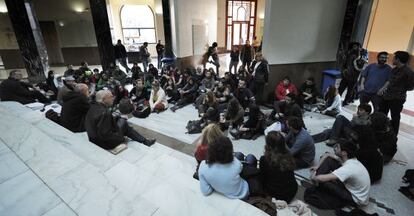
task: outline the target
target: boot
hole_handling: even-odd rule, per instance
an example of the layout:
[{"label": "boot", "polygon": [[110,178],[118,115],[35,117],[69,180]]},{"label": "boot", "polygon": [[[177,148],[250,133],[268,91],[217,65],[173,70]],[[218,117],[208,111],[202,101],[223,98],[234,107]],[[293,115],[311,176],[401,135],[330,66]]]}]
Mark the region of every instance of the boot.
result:
[{"label": "boot", "polygon": [[147,139],[142,143],[145,145],[149,147],[153,145],[156,141],[156,139]]}]

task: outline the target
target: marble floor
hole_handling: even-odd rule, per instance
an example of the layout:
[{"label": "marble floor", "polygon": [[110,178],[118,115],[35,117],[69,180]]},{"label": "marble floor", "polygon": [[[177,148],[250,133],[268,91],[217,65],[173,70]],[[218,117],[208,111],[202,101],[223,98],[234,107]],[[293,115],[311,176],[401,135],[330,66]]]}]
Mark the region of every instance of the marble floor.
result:
[{"label": "marble floor", "polygon": [[[219,194],[215,193],[205,198],[200,192],[198,182],[191,177],[196,167],[194,158],[161,144],[157,143],[150,148],[135,142],[128,142],[128,149],[115,156],[89,142],[85,133],[75,134],[57,125],[44,117],[43,113],[34,111],[15,102],[0,102],[0,194],[0,215],[83,215],[87,216],[96,215],[156,215],[160,216],[169,215],[173,216],[180,215],[266,215],[264,212],[240,200],[230,200]],[[289,209],[278,211],[279,215],[294,215]]]}]

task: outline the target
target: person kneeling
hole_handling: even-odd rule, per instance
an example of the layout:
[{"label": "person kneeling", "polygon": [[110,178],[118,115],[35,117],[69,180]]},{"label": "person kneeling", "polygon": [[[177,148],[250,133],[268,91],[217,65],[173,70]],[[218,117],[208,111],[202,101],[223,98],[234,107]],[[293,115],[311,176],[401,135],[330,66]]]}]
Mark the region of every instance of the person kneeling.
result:
[{"label": "person kneeling", "polygon": [[321,159],[318,166],[311,169],[312,175],[312,179],[318,186],[306,189],[304,197],[306,202],[318,208],[325,209],[335,209],[350,205],[354,206],[367,205],[369,200],[370,182],[370,177],[368,172],[364,165],[355,158],[357,150],[356,143],[342,139],[334,146],[335,155],[327,152]]}]

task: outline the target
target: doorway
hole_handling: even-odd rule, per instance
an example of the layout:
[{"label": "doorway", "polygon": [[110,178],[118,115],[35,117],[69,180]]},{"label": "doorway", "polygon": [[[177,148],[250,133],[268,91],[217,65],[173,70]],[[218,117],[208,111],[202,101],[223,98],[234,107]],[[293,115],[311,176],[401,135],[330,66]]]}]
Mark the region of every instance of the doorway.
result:
[{"label": "doorway", "polygon": [[233,46],[242,45],[248,40],[251,42],[253,41],[255,34],[256,20],[257,4],[257,0],[227,0],[226,5],[226,49],[231,50]]}]

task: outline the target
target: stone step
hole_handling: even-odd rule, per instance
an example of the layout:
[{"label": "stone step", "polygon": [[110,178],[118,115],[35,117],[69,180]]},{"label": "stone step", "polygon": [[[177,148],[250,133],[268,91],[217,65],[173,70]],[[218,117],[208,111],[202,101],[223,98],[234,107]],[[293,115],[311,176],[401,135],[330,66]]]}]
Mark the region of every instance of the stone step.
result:
[{"label": "stone step", "polygon": [[[195,160],[190,156],[180,153],[156,143],[150,148],[138,143],[131,143],[129,149],[119,155],[120,157],[105,155],[109,153],[99,148],[93,149],[93,144],[89,142],[81,135],[74,136],[70,131],[56,129],[60,127],[46,119],[30,120],[30,114],[24,114],[23,120],[16,116],[9,115],[1,108],[0,122],[4,122],[0,127],[1,134],[0,138],[21,157],[24,162],[72,209],[79,215],[127,215],[139,213],[139,215],[197,215],[204,211],[209,215],[229,215],[222,213],[227,211],[231,213],[234,209],[226,210],[218,204],[226,203],[231,206],[244,204],[239,200],[231,200],[217,194],[205,198],[200,192],[198,182],[192,179],[192,175],[195,169]],[[242,215],[260,215],[264,213],[248,204]],[[99,166],[98,161],[112,157],[116,157],[118,160],[106,166]],[[102,156],[89,158],[88,154],[101,154],[98,152],[106,152]],[[222,201],[205,202],[206,199],[222,199]],[[6,126],[5,122],[13,122]],[[188,182],[181,185],[180,182]]]},{"label": "stone step", "polygon": [[158,208],[152,204],[143,200],[138,200],[144,204],[140,206],[125,198],[118,188],[112,184],[98,168],[77,156],[73,153],[65,148],[56,141],[40,131],[40,130],[20,119],[1,112],[0,119],[0,131],[3,131],[0,135],[1,140],[19,156],[31,170],[72,209],[79,215],[128,215],[134,212],[144,215],[152,215]]}]

